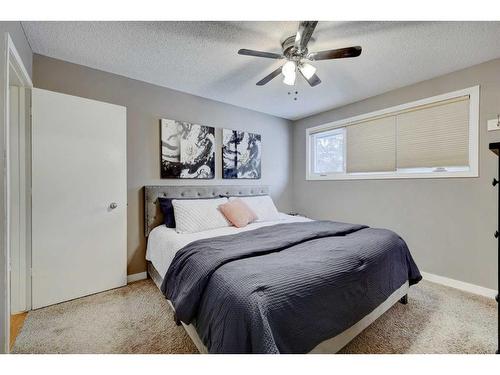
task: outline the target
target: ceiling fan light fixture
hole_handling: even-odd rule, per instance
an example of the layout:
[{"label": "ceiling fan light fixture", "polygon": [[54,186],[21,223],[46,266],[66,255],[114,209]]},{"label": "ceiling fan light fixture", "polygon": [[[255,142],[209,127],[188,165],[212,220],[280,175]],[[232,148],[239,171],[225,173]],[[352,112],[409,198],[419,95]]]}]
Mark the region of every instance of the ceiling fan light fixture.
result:
[{"label": "ceiling fan light fixture", "polygon": [[239,55],[253,56],[279,60],[284,61],[284,64],[273,71],[256,83],[257,86],[263,86],[281,74],[284,76],[283,82],[288,85],[294,85],[296,81],[297,70],[307,82],[311,88],[321,84],[321,79],[317,76],[315,67],[303,61],[312,61],[329,60],[350,58],[359,56],[362,50],[361,46],[356,46],[326,50],[315,52],[309,52],[308,47],[309,42],[313,40],[312,36],[319,21],[301,21],[296,34],[285,38],[281,43],[282,53],[266,52],[248,49],[241,49],[237,51]]},{"label": "ceiling fan light fixture", "polygon": [[293,71],[290,73],[284,74],[283,84],[284,83],[288,85],[293,86],[295,83],[296,79],[296,75],[295,71]]},{"label": "ceiling fan light fixture", "polygon": [[313,66],[310,64],[306,63],[299,65],[299,69],[306,79],[310,79],[316,72],[317,69]]},{"label": "ceiling fan light fixture", "polygon": [[295,75],[296,69],[296,63],[293,61],[289,60],[283,65],[282,70],[283,75],[286,77],[289,75]]}]

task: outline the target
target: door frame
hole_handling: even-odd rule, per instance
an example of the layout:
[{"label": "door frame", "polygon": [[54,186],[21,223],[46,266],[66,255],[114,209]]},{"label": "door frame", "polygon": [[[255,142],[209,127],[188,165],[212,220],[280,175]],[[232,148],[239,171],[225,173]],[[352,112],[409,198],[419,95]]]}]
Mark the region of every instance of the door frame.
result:
[{"label": "door frame", "polygon": [[[0,353],[8,353],[10,350],[9,346],[10,326],[10,206],[10,185],[9,130],[10,124],[9,109],[10,105],[9,100],[9,80],[10,68],[14,71],[24,88],[32,89],[33,85],[31,79],[8,32],[0,35],[0,171],[0,242],[1,246],[0,251]],[[29,190],[30,188],[30,181],[26,181]],[[27,127],[30,132],[31,126],[31,122]]]}]

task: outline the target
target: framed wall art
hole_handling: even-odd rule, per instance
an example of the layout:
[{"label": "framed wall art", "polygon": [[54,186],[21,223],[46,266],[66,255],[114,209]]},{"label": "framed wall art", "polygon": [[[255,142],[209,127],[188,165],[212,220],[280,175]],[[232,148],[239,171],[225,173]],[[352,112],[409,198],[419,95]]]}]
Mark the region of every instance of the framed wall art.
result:
[{"label": "framed wall art", "polygon": [[224,179],[261,179],[261,135],[242,131],[222,129],[222,174]]},{"label": "framed wall art", "polygon": [[215,128],[181,121],[166,119],[161,119],[161,178],[198,179],[213,179],[215,176]]}]

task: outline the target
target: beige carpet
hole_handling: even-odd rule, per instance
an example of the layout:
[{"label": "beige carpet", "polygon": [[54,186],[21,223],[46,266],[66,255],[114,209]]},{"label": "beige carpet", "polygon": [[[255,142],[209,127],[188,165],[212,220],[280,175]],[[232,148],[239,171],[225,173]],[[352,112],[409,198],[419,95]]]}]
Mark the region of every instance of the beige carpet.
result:
[{"label": "beige carpet", "polygon": [[177,327],[172,318],[172,312],[165,298],[151,280],[143,280],[124,287],[29,312],[22,329],[14,344],[13,353],[198,353],[196,348],[182,327]]},{"label": "beige carpet", "polygon": [[[183,329],[174,324],[171,311],[163,296],[151,280],[144,280],[125,287],[30,312],[13,349],[13,353],[197,353],[196,349]],[[422,282],[410,290],[408,305],[397,304],[343,349],[341,353],[494,353],[497,347],[496,338],[497,326],[495,301],[428,282]]]}]

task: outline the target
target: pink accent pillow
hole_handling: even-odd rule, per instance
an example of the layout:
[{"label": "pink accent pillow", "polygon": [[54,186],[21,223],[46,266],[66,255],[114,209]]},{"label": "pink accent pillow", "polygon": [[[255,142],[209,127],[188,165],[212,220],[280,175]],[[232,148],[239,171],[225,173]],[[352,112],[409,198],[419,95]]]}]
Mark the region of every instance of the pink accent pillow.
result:
[{"label": "pink accent pillow", "polygon": [[240,199],[235,199],[219,206],[219,209],[226,218],[229,221],[235,226],[239,228],[244,227],[258,218],[256,214],[249,208],[247,204]]}]

